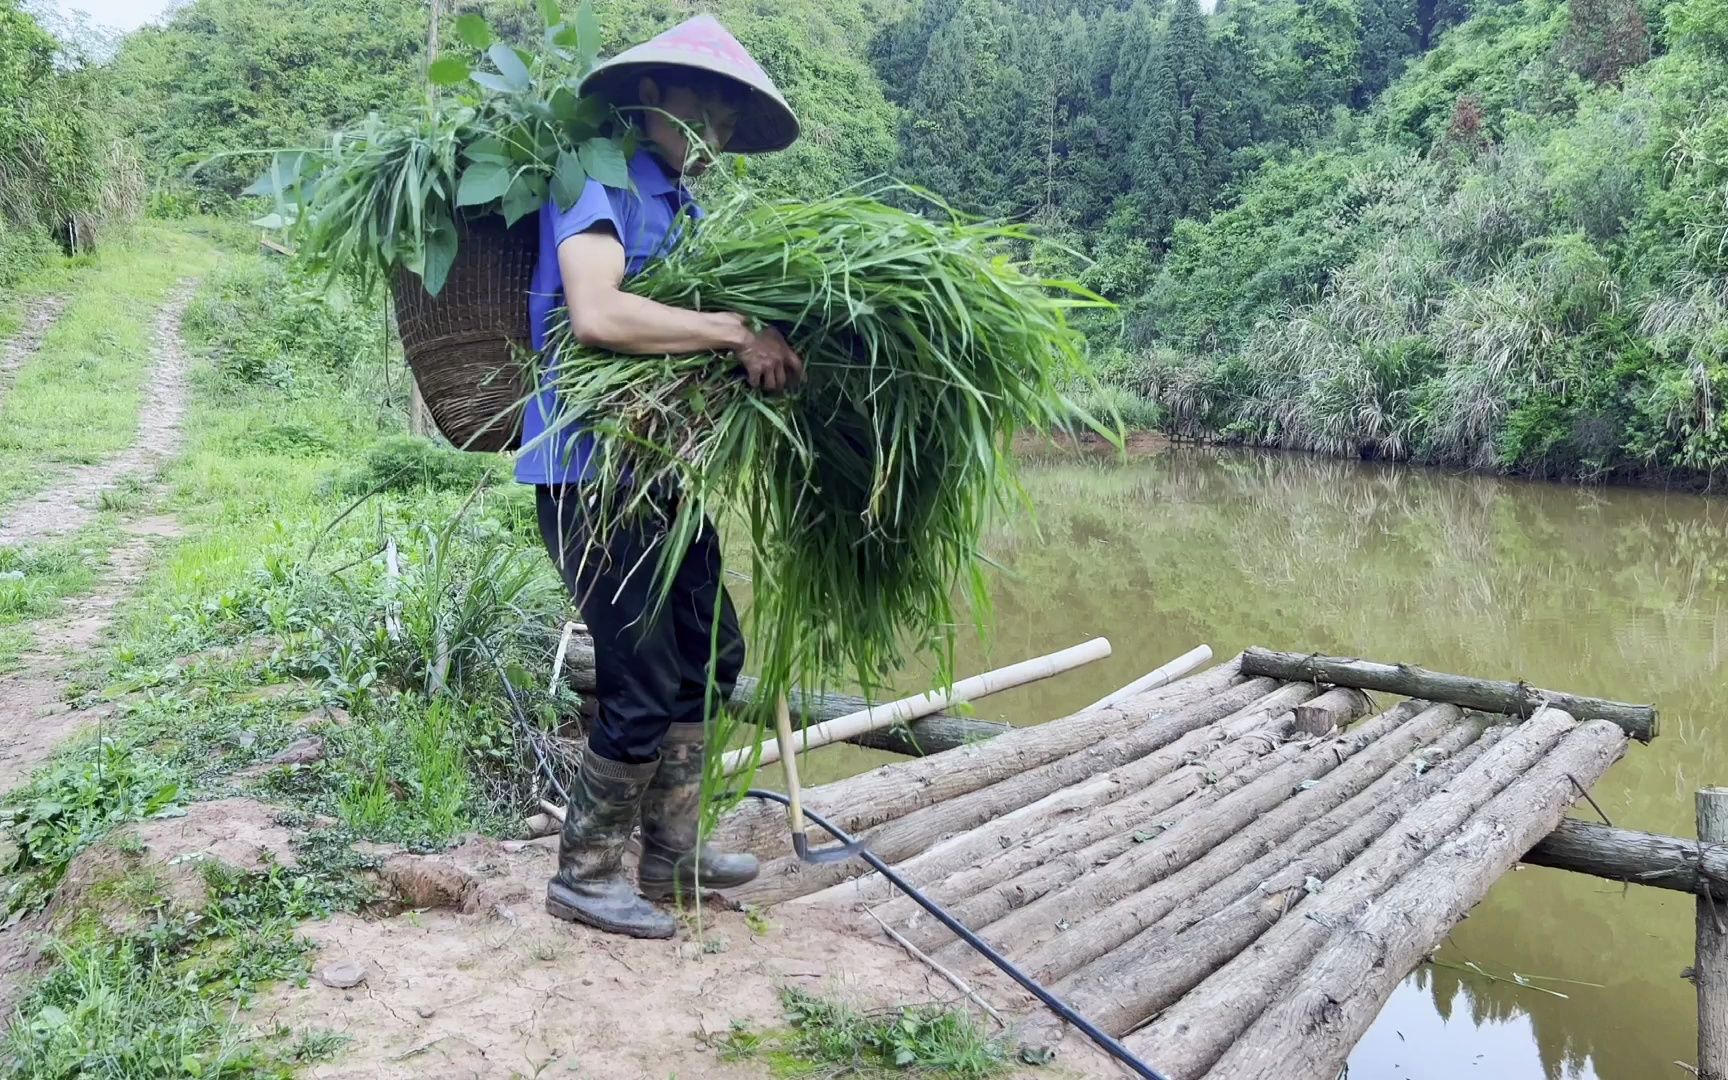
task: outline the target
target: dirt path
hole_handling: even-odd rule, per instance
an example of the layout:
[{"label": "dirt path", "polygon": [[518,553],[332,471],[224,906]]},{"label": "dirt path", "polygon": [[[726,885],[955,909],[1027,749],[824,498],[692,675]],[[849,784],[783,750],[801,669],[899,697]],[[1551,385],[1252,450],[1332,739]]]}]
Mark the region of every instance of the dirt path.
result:
[{"label": "dirt path", "polygon": [[[73,673],[100,644],[113,623],[115,608],[131,594],[143,576],[156,542],[180,534],[172,518],[157,516],[127,523],[123,542],[112,551],[109,569],[92,594],[69,601],[61,613],[31,625],[32,642],[16,672],[0,677],[0,793],[15,788],[65,740],[109,715],[111,705],[76,711],[64,701]],[[179,448],[187,395],[187,358],[179,326],[195,283],[182,282],[157,314],[154,333],[154,363],[135,442],[127,450],[101,463],[72,470],[41,495],[12,509],[0,523],[0,545],[24,543],[74,531],[91,519],[99,493],[124,479],[149,477]],[[52,319],[33,310],[30,325],[45,326]]]},{"label": "dirt path", "polygon": [[111,714],[114,706],[102,705],[80,711],[63,702],[75,669],[97,647],[112,624],[115,607],[131,593],[144,574],[152,547],[161,539],[178,535],[178,527],[171,517],[152,517],[126,525],[126,541],[113,551],[110,569],[94,594],[69,601],[63,615],[34,624],[34,645],[22,654],[19,671],[0,677],[0,794],[17,787],[68,738]]},{"label": "dirt path", "polygon": [[[764,1057],[728,1061],[720,1049],[736,1020],[758,1035],[786,1028],[778,996],[783,985],[842,998],[862,1010],[916,1003],[955,1003],[959,996],[950,985],[885,939],[869,939],[813,910],[768,910],[765,933],[734,911],[706,910],[706,945],[682,933],[677,941],[639,941],[605,935],[551,919],[542,908],[543,889],[555,863],[555,839],[525,843],[474,839],[444,856],[390,860],[385,875],[420,910],[384,919],[344,915],[301,925],[300,932],[319,947],[312,970],[353,963],[365,970],[363,984],[336,990],[315,978],[303,987],[279,985],[262,996],[247,1019],[256,1026],[337,1031],[351,1038],[333,1061],[306,1069],[315,1078],[491,1078],[569,1075],[624,1080],[700,1077],[710,1080],[755,1080],[772,1072]],[[1009,1076],[1045,1079],[1124,1076],[1101,1054],[1084,1045],[1064,1055],[1055,1068],[1013,1070]],[[1036,1005],[1030,997],[994,973],[975,984],[979,992],[1007,1015],[1027,1015]]]},{"label": "dirt path", "polygon": [[63,312],[68,301],[65,296],[48,296],[37,299],[27,310],[22,325],[17,333],[0,346],[0,401],[3,401],[15,374],[40,347],[44,337]]},{"label": "dirt path", "polygon": [[58,477],[48,490],[8,510],[0,520],[0,546],[16,545],[77,531],[93,517],[100,494],[127,480],[149,478],[179,449],[188,393],[188,358],[181,334],[181,320],[197,283],[189,280],[177,285],[157,315],[153,337],[154,362],[133,445],[118,454],[95,464],[78,467]]}]

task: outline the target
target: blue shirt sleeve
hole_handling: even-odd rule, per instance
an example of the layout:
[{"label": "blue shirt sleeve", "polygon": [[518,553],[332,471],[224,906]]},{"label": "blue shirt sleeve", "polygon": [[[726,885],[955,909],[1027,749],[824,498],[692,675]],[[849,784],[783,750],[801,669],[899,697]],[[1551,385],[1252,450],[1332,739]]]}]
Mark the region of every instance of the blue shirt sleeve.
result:
[{"label": "blue shirt sleeve", "polygon": [[623,236],[623,224],[618,218],[606,187],[594,179],[588,179],[579,197],[568,209],[559,209],[555,200],[549,200],[547,208],[553,216],[553,238],[555,247],[570,237],[587,232],[602,224],[609,225],[613,234]]}]

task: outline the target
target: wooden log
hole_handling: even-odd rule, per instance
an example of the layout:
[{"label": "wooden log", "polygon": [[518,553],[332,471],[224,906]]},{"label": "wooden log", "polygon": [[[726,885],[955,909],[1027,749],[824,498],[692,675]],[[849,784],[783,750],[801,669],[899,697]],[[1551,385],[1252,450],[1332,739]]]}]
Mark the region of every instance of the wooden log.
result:
[{"label": "wooden log", "polygon": [[[1071,821],[1095,808],[1143,793],[1155,784],[1165,784],[1184,772],[1197,781],[1203,774],[1197,762],[1221,743],[1254,732],[1278,733],[1280,720],[1289,718],[1288,704],[1307,701],[1315,689],[1306,684],[1281,687],[1230,717],[1192,731],[1153,753],[1060,790],[973,829],[954,834],[897,865],[898,872],[940,902],[972,894],[985,882],[961,892],[951,891],[950,879],[1048,831],[1054,822]],[[867,875],[806,898],[813,904],[889,903],[878,913],[893,926],[906,923],[919,908],[877,875]],[[1262,744],[1261,753],[1272,749]]]},{"label": "wooden log", "polygon": [[1728,844],[1705,845],[1696,840],[1618,828],[1569,818],[1522,857],[1525,863],[1587,874],[1611,880],[1703,895],[1707,887],[1715,898],[1728,897]]},{"label": "wooden log", "polygon": [[[1196,730],[1154,752],[1116,768],[1095,774],[1027,805],[914,856],[898,868],[940,903],[958,902],[1046,860],[1118,833],[1129,836],[1136,825],[1174,805],[1210,778],[1215,783],[1279,747],[1290,724],[1291,707],[1314,697],[1314,686],[1289,683],[1235,714]],[[892,923],[903,928],[918,924],[925,912],[908,898],[899,898],[879,912]],[[943,932],[925,940],[932,946],[949,938]]]},{"label": "wooden log", "polygon": [[1550,709],[1536,715],[1487,751],[1445,789],[1411,808],[1346,866],[1329,877],[1311,875],[1315,881],[1287,879],[1256,899],[1247,922],[1275,922],[1232,960],[1225,948],[1240,943],[1244,913],[1236,906],[1179,934],[1181,949],[1170,966],[1191,976],[1190,958],[1200,958],[1208,966],[1222,964],[1141,1033],[1139,1046],[1156,1046],[1160,1066],[1178,1077],[1198,1076],[1211,1067],[1323,945],[1330,926],[1342,921],[1356,905],[1375,897],[1533,765],[1577,725],[1568,714]]},{"label": "wooden log", "polygon": [[1147,693],[1179,679],[1206,663],[1213,655],[1209,646],[1201,644],[1188,652],[1156,668],[1094,703],[1090,707],[1096,707],[1113,704]]},{"label": "wooden log", "polygon": [[[1554,827],[1567,808],[1624,753],[1627,739],[1622,729],[1607,720],[1584,722],[1524,774],[1472,815],[1456,834],[1426,856],[1376,898],[1360,896],[1331,926],[1323,947],[1307,970],[1297,976],[1206,1074],[1222,1080],[1319,1080],[1338,1076],[1350,1052],[1401,980],[1430,953],[1534,842]],[[1192,1063],[1175,1059],[1160,1045],[1161,1060],[1179,1076],[1201,1076]]]},{"label": "wooden log", "polygon": [[[1027,877],[1048,882],[1053,872],[1068,871],[1060,886],[987,923],[982,912],[968,923],[994,943],[1021,956],[1067,937],[1066,928],[1077,927],[1124,897],[1146,890],[1193,863],[1293,797],[1305,783],[1316,782],[1404,721],[1402,713],[1387,713],[1339,738],[1293,744],[1294,753],[1238,789],[1215,796],[1207,788],[1170,815],[1170,827],[1140,844],[1118,844],[1082,851],[1074,861],[1054,860]],[[1140,928],[1127,918],[1097,922],[1083,939],[1100,953],[1130,938]],[[1027,888],[1023,878],[994,890],[1009,902],[1018,899],[1013,890]]]},{"label": "wooden log", "polygon": [[[1697,995],[1698,1039],[1697,1080],[1728,1080],[1728,893],[1707,886],[1705,894],[1696,899],[1696,956],[1693,978]],[[1709,788],[1696,792],[1696,822],[1699,844],[1728,844],[1728,788]]]},{"label": "wooden log", "polygon": [[[1141,725],[1117,737],[1089,745],[1073,753],[1002,778],[987,786],[976,786],[956,796],[891,820],[864,835],[872,853],[894,862],[929,847],[949,831],[970,829],[1095,773],[1146,755],[1178,738],[1188,731],[1216,719],[1219,712],[1232,707],[1246,684],[1174,715]],[[791,856],[769,863],[759,879],[727,894],[740,902],[767,904],[821,891],[861,871],[853,862],[813,865]],[[912,762],[895,768],[910,769],[922,763]]]},{"label": "wooden log", "polygon": [[[1507,730],[1503,724],[1474,739],[1474,726],[1457,724],[1432,746],[1417,751],[1366,790],[1303,829],[1282,849],[1273,849],[1211,886],[1097,961],[1056,982],[1054,988],[1103,1029],[1119,1037],[1174,1001],[1254,940],[1279,914],[1263,914],[1264,897],[1334,875],[1395,824],[1404,812],[1467,768]],[[1064,1025],[1053,1019],[1036,1021],[1026,1037],[1033,1046],[1054,1046]]]},{"label": "wooden log", "polygon": [[1630,704],[1534,688],[1522,683],[1486,680],[1428,671],[1411,665],[1377,663],[1365,660],[1278,652],[1255,647],[1243,653],[1242,670],[1246,674],[1361,688],[1456,704],[1463,707],[1527,718],[1546,704],[1571,714],[1579,720],[1606,719],[1620,726],[1629,735],[1648,743],[1658,732],[1658,714],[1654,706]]},{"label": "wooden log", "polygon": [[[803,729],[795,743],[800,751],[814,750],[828,744],[925,717],[955,704],[974,700],[1051,677],[1111,655],[1111,646],[1107,639],[1095,638],[1072,647],[959,680],[946,690],[935,690],[877,705]],[[756,765],[772,764],[780,760],[782,740],[777,740],[729,751],[722,756],[722,767],[727,776]]]},{"label": "wooden log", "polygon": [[[1088,813],[1058,820],[1023,843],[1002,851],[932,886],[963,923],[985,927],[1057,889],[1091,868],[1119,857],[1137,844],[1151,842],[1170,828],[1176,818],[1197,813],[1299,757],[1312,740],[1287,741],[1293,712],[1283,707],[1262,728],[1211,748],[1205,757],[1194,757],[1161,779]],[[908,901],[897,902],[906,933],[933,948],[954,940],[949,930]],[[1345,698],[1331,705],[1343,721],[1355,717],[1365,702]],[[951,950],[957,961],[964,948]]]},{"label": "wooden log", "polygon": [[[1369,722],[1341,741],[1360,741],[1364,747],[1310,787],[1297,792],[1186,867],[1146,889],[1133,892],[1038,947],[1016,953],[1020,966],[1042,980],[1053,981],[1111,952],[1186,900],[1195,896],[1268,850],[1284,848],[1305,823],[1325,815],[1369,786],[1417,748],[1438,738],[1461,721],[1461,713],[1455,706],[1443,705],[1421,710],[1421,703],[1406,703]],[[1411,711],[1418,713],[1414,720],[1404,719]]]},{"label": "wooden log", "polygon": [[[804,805],[854,835],[884,822],[1054,761],[1131,728],[1154,721],[1188,729],[1229,713],[1278,685],[1272,680],[1254,680],[1231,686],[1237,675],[1234,660],[1206,673],[1182,681],[1155,694],[1099,710],[1091,710],[1034,727],[1016,728],[982,744],[958,748],[937,756],[897,763],[805,791]],[[722,820],[715,831],[714,842],[736,851],[778,854],[785,846],[785,815],[778,806],[752,800]]]}]

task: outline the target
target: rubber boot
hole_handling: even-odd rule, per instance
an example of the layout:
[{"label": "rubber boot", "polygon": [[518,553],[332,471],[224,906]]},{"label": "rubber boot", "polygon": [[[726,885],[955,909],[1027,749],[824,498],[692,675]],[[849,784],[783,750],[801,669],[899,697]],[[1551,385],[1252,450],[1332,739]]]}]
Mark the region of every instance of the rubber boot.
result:
[{"label": "rubber boot", "polygon": [[760,867],[753,855],[723,853],[706,844],[697,843],[705,746],[703,723],[674,723],[662,745],[660,766],[648,788],[642,804],[642,848],[638,877],[641,892],[650,898],[663,899],[738,886],[755,879]]},{"label": "rubber boot", "polygon": [[668,939],[676,933],[677,921],[644,899],[624,873],[623,857],[637,814],[659,763],[635,765],[610,761],[585,748],[583,761],[572,789],[561,836],[558,871],[547,887],[546,911],[560,919],[582,923],[603,931],[641,938]]}]

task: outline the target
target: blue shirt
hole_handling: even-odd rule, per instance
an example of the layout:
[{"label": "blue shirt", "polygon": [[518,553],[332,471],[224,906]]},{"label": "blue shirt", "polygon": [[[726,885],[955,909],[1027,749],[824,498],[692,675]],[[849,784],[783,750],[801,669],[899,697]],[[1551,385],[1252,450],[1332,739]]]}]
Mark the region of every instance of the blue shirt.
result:
[{"label": "blue shirt", "polygon": [[[576,201],[566,210],[550,199],[539,214],[539,250],[529,292],[528,307],[532,348],[542,350],[553,323],[553,312],[564,303],[563,286],[556,249],[565,239],[608,225],[624,246],[627,278],[636,274],[677,240],[672,234],[680,211],[688,207],[693,217],[700,214],[689,193],[648,150],[639,150],[628,164],[633,190],[608,187],[590,178]],[[541,485],[573,484],[585,478],[594,443],[579,418],[565,412],[549,382],[556,358],[548,358],[541,390],[525,404],[522,427],[522,448],[514,467],[518,482]]]}]

